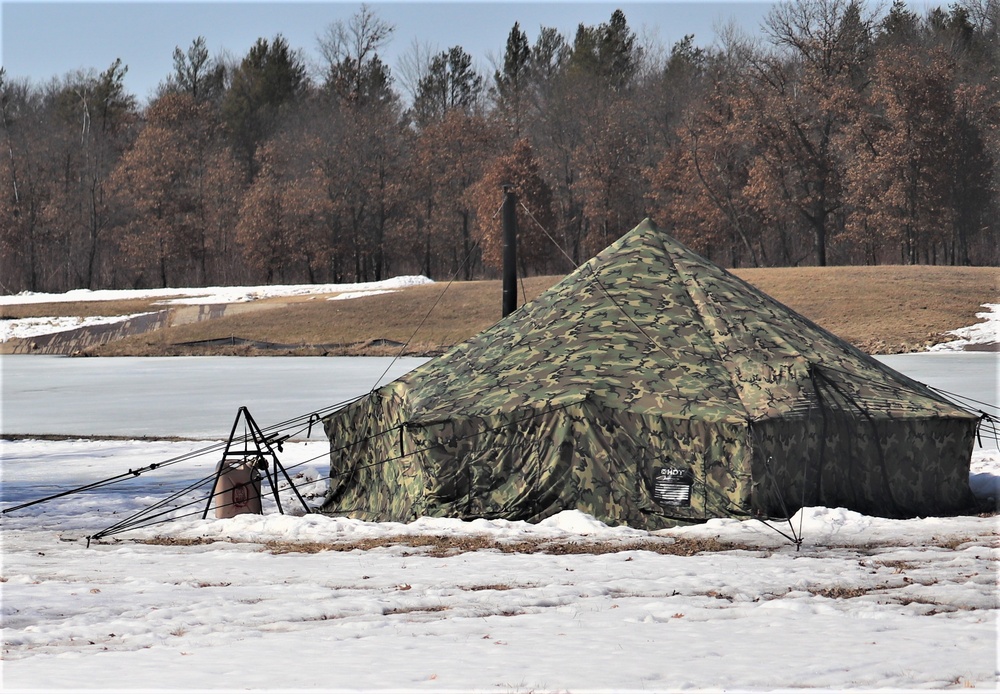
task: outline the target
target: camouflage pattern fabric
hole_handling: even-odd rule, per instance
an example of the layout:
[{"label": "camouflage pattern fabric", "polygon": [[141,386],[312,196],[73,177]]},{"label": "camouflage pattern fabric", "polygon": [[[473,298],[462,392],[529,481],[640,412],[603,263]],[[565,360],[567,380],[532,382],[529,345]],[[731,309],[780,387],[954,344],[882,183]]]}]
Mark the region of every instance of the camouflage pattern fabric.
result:
[{"label": "camouflage pattern fabric", "polygon": [[422,516],[539,520],[566,509],[580,509],[607,523],[652,529],[717,517],[785,517],[804,505],[842,506],[870,514],[896,517],[959,512],[972,505],[967,476],[977,418],[918,383],[890,369],[678,243],[647,220],[555,286],[492,327],[323,420],[331,445],[331,488],[322,511],[370,520],[407,522]]}]

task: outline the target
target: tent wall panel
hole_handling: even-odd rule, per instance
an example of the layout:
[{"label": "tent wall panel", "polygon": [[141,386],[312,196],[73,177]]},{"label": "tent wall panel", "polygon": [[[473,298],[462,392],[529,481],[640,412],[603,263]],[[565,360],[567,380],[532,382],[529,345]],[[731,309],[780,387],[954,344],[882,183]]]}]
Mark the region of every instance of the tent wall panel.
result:
[{"label": "tent wall panel", "polygon": [[969,461],[974,443],[975,422],[971,420],[870,418],[842,411],[816,411],[807,418],[776,419],[754,424],[753,510],[758,516],[781,517],[803,506],[845,507],[862,513],[890,517],[959,513],[968,510],[974,503],[969,484]]}]

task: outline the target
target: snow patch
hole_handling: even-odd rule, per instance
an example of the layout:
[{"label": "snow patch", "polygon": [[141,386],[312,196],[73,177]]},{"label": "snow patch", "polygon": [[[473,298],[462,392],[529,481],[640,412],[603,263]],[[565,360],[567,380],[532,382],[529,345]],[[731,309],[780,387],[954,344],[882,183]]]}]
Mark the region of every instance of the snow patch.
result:
[{"label": "snow patch", "polygon": [[384,294],[394,293],[395,290],[381,289],[383,290],[372,290],[352,292],[346,292],[329,298],[330,301],[345,300],[377,295]]},{"label": "snow patch", "polygon": [[232,287],[172,288],[129,290],[99,290],[77,289],[62,293],[46,293],[24,292],[14,295],[0,296],[0,305],[13,305],[49,303],[107,301],[137,299],[163,299],[161,303],[174,305],[189,304],[211,304],[240,303],[274,297],[393,290],[434,282],[425,276],[402,276],[376,282],[341,284],[273,285]]},{"label": "snow patch", "polygon": [[91,326],[121,323],[134,318],[149,314],[142,313],[137,314],[118,316],[64,317],[35,317],[0,320],[0,342],[6,342],[12,339],[20,339],[52,334]]},{"label": "snow patch", "polygon": [[932,346],[928,351],[961,351],[972,345],[993,345],[1000,344],[1000,304],[981,304],[988,311],[976,313],[976,317],[982,319],[980,323],[970,326],[950,331],[946,334],[955,335],[958,339]]},{"label": "snow patch", "polygon": [[978,450],[973,456],[970,468],[970,487],[976,499],[985,500],[1000,501],[1000,451]]}]

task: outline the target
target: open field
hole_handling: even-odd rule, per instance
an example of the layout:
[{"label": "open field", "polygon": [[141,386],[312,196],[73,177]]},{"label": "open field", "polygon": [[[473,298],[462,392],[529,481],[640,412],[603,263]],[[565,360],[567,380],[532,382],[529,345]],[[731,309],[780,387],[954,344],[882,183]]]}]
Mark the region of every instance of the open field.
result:
[{"label": "open field", "polygon": [[[240,355],[396,355],[406,343],[405,354],[426,355],[438,353],[491,325],[500,318],[501,284],[498,280],[416,285],[390,293],[329,302],[329,295],[279,297],[229,305],[169,307],[170,317],[133,334],[113,334],[102,344],[70,345],[66,351],[89,356]],[[1000,298],[1000,270],[990,267],[880,266],[856,267],[741,269],[734,273],[780,301],[872,355],[919,351],[950,338],[946,331],[974,324],[981,305]],[[2,307],[3,318],[54,316],[129,315],[166,309],[156,298],[123,300],[38,304],[15,304]],[[560,280],[561,276],[524,278],[519,287],[521,298],[531,299]],[[26,341],[11,341],[3,351],[33,351]]]}]

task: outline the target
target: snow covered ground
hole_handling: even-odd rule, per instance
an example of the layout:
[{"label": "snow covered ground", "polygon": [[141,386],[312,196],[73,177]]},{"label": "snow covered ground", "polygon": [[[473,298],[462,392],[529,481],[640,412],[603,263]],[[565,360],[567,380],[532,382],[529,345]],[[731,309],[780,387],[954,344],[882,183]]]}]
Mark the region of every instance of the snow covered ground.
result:
[{"label": "snow covered ground", "polygon": [[[7,514],[3,520],[3,685],[5,690],[273,690],[478,692],[740,690],[809,688],[838,689],[993,688],[997,682],[997,518],[932,518],[898,521],[863,516],[843,509],[807,508],[790,523],[805,538],[800,551],[762,523],[719,520],[700,526],[656,533],[607,527],[578,512],[565,512],[540,524],[424,519],[407,525],[277,513],[222,520],[193,518],[159,524],[87,546],[84,538],[211,471],[211,459],[169,467],[113,486]],[[3,507],[201,449],[205,442],[27,441],[3,442]],[[322,490],[327,444],[318,442],[286,443],[282,461],[307,495]],[[489,541],[490,548],[467,552],[395,543],[372,549],[317,551],[309,543],[341,543],[422,535]],[[972,479],[980,495],[998,493],[1000,454],[979,452]],[[699,539],[732,543],[732,548],[680,556],[658,553],[656,544]],[[545,543],[601,543],[603,553],[576,554],[533,552],[528,548]],[[158,537],[197,544],[144,544]],[[284,507],[295,509],[294,499],[285,494]],[[503,551],[518,541],[520,551]]]},{"label": "snow covered ground", "polygon": [[1000,343],[1000,304],[983,304],[982,307],[988,310],[975,314],[981,321],[971,326],[949,331],[949,334],[955,335],[958,339],[932,346],[929,351],[946,351],[963,350],[970,346],[983,345],[995,345]]},{"label": "snow covered ground", "polygon": [[12,339],[40,336],[92,326],[121,323],[145,314],[131,314],[120,316],[93,316],[85,317],[69,316],[47,317],[30,317],[15,319],[0,319],[0,342],[6,342]]},{"label": "snow covered ground", "polygon": [[[177,691],[316,690],[342,692],[622,692],[696,690],[887,690],[997,688],[999,529],[996,516],[886,520],[832,508],[806,508],[778,530],[802,535],[800,549],[760,522],[724,520],[656,533],[607,526],[572,510],[538,524],[422,519],[410,524],[372,523],[304,514],[285,491],[282,517],[268,498],[263,516],[201,520],[201,511],[87,544],[86,538],[212,472],[219,441],[27,440],[0,442],[0,505],[3,509],[126,472],[124,481],[2,515],[2,684],[4,691]],[[328,443],[313,439],[286,443],[280,459],[307,498],[323,493]],[[1000,451],[977,448],[969,484],[983,499],[1000,497]],[[137,477],[126,473],[171,459],[179,461]],[[215,453],[184,459],[211,446]]]}]

